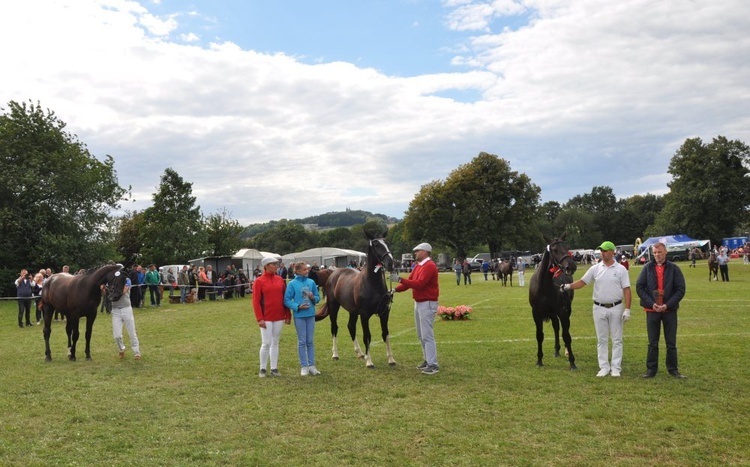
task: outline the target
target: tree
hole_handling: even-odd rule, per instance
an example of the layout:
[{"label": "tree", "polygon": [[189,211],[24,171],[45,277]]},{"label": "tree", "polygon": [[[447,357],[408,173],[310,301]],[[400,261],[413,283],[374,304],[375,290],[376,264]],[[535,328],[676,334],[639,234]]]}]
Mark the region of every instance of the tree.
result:
[{"label": "tree", "polygon": [[134,211],[132,212],[128,211],[123,216],[118,219],[117,227],[115,233],[115,247],[120,256],[127,261],[138,257],[141,253],[143,245],[141,237],[144,230],[145,221],[143,212]]},{"label": "tree", "polygon": [[342,226],[320,233],[318,242],[318,246],[325,247],[329,247],[351,249],[354,242],[351,230]]},{"label": "tree", "polygon": [[100,160],[93,156],[82,142],[64,130],[66,125],[51,111],[44,111],[39,104],[20,104],[11,100],[6,111],[0,117],[0,278],[4,289],[9,274],[14,278],[22,266],[30,269],[48,267],[59,270],[63,264],[69,264],[71,268],[95,266],[104,262],[113,251],[108,247],[109,237],[110,211],[117,208],[127,191],[119,186],[113,160],[109,155]]},{"label": "tree", "polygon": [[[617,200],[611,187],[607,186],[594,186],[590,194],[578,195],[572,198],[563,206],[568,209],[575,209],[593,215],[594,229],[589,231],[591,238],[606,239],[620,244],[625,238],[621,238],[621,230],[618,221],[622,203]],[[597,246],[602,240],[594,240],[594,242]]]},{"label": "tree", "polygon": [[540,189],[525,175],[511,170],[508,162],[494,155],[482,152],[470,162],[455,169],[444,182],[434,181],[422,187],[410,204],[404,220],[405,236],[412,241],[430,241],[453,248],[459,258],[467,256],[469,248],[479,245],[487,245],[493,254],[529,241],[529,237],[536,235],[536,212],[538,208]]},{"label": "tree", "polygon": [[192,194],[192,183],[185,182],[173,168],[167,168],[162,176],[158,191],[153,195],[153,205],[142,212],[144,224],[141,236],[143,257],[146,261],[158,264],[178,264],[185,263],[190,259],[211,253],[203,226],[200,208],[195,205],[196,198]]},{"label": "tree", "polygon": [[622,217],[625,220],[619,223],[619,228],[620,236],[630,240],[622,243],[629,244],[634,242],[636,238],[640,238],[645,239],[647,229],[654,223],[657,216],[663,209],[665,203],[664,196],[650,194],[644,195],[636,195],[625,199],[622,208]]},{"label": "tree", "polygon": [[316,244],[311,240],[313,236],[305,230],[302,225],[283,219],[275,224],[272,228],[261,233],[252,238],[249,243],[251,247],[259,250],[273,252],[281,255],[304,250],[312,247]]},{"label": "tree", "polygon": [[241,248],[242,242],[240,236],[244,230],[237,220],[231,219],[231,213],[224,208],[217,213],[209,215],[205,223],[205,230],[210,251],[213,256],[233,255]]},{"label": "tree", "polygon": [[747,223],[750,212],[750,147],[738,140],[731,141],[721,135],[708,144],[704,144],[700,138],[687,139],[671,159],[668,172],[674,177],[669,184],[670,192],[665,198],[665,207],[657,217],[654,224],[649,230],[649,234],[656,235],[675,233],[684,233],[694,237],[719,242],[723,237],[732,236],[738,227]]}]

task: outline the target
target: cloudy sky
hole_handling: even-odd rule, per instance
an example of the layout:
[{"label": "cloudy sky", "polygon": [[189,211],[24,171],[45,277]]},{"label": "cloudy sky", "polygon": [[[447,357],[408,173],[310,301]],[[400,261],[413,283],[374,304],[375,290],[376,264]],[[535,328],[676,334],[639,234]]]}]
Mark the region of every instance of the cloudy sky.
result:
[{"label": "cloudy sky", "polygon": [[707,141],[718,135],[750,142],[750,7],[746,0],[482,0],[139,0],[4,0],[0,5],[0,105],[31,100],[54,112],[96,157],[113,156],[121,186],[132,186],[133,199],[122,206],[128,210],[148,208],[165,168],[172,167],[189,183],[205,215],[224,209],[243,224],[359,208],[400,218],[422,185],[445,177],[483,151],[498,155],[542,188],[542,199],[564,202],[599,185],[610,185],[618,197],[667,192],[669,160],[686,138],[699,137]]}]

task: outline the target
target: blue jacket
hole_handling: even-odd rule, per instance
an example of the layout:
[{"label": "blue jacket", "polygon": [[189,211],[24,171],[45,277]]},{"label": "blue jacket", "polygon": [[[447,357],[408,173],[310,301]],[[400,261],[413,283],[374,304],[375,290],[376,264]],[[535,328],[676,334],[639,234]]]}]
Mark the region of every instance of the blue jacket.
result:
[{"label": "blue jacket", "polygon": [[[317,286],[313,280],[305,276],[297,275],[288,285],[284,297],[284,305],[293,311],[295,318],[305,318],[315,316],[315,306],[320,300]],[[314,294],[311,308],[299,310],[299,306],[303,300],[303,296],[302,291],[305,287]]]}]

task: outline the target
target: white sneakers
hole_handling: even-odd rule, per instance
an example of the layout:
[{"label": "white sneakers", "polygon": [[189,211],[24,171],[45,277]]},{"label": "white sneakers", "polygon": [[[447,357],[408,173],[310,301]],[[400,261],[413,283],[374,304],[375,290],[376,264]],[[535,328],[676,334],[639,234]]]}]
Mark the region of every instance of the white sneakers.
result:
[{"label": "white sneakers", "polygon": [[620,377],[621,375],[619,371],[612,370],[611,372],[611,376],[614,377]]},{"label": "white sneakers", "polygon": [[322,373],[314,366],[311,366],[307,367],[302,367],[301,370],[301,376],[305,376],[310,375],[314,376],[319,375]]},{"label": "white sneakers", "polygon": [[603,377],[607,376],[610,372],[610,370],[608,369],[601,369],[597,374],[596,376],[599,377]]}]

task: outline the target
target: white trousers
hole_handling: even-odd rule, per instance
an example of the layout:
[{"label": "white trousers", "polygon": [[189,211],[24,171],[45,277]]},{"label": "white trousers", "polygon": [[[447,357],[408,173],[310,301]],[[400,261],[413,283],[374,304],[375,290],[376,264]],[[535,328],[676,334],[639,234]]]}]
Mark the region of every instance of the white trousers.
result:
[{"label": "white trousers", "polygon": [[266,328],[260,328],[262,342],[260,349],[260,369],[265,370],[270,356],[270,369],[278,369],[279,346],[280,336],[284,322],[283,319],[279,321],[265,321]]},{"label": "white trousers", "polygon": [[[616,372],[621,372],[621,368],[623,352],[622,332],[623,328],[622,315],[624,310],[623,303],[611,308],[607,308],[594,305],[593,312],[593,316],[597,337],[597,350],[599,369]],[[609,343],[610,336],[612,341],[612,353],[611,364],[608,357]]]},{"label": "white trousers", "polygon": [[124,325],[128,333],[132,350],[135,355],[140,355],[138,338],[136,332],[134,317],[132,307],[120,308],[113,307],[111,312],[113,332],[113,336],[119,352],[123,352],[126,348],[123,339],[123,325]]},{"label": "white trousers", "polygon": [[518,271],[518,280],[519,286],[523,287],[525,284],[524,271]]},{"label": "white trousers", "polygon": [[438,306],[438,301],[426,301],[424,302],[415,302],[414,312],[417,335],[421,345],[424,359],[430,366],[438,366],[436,344],[434,333],[434,322]]}]

